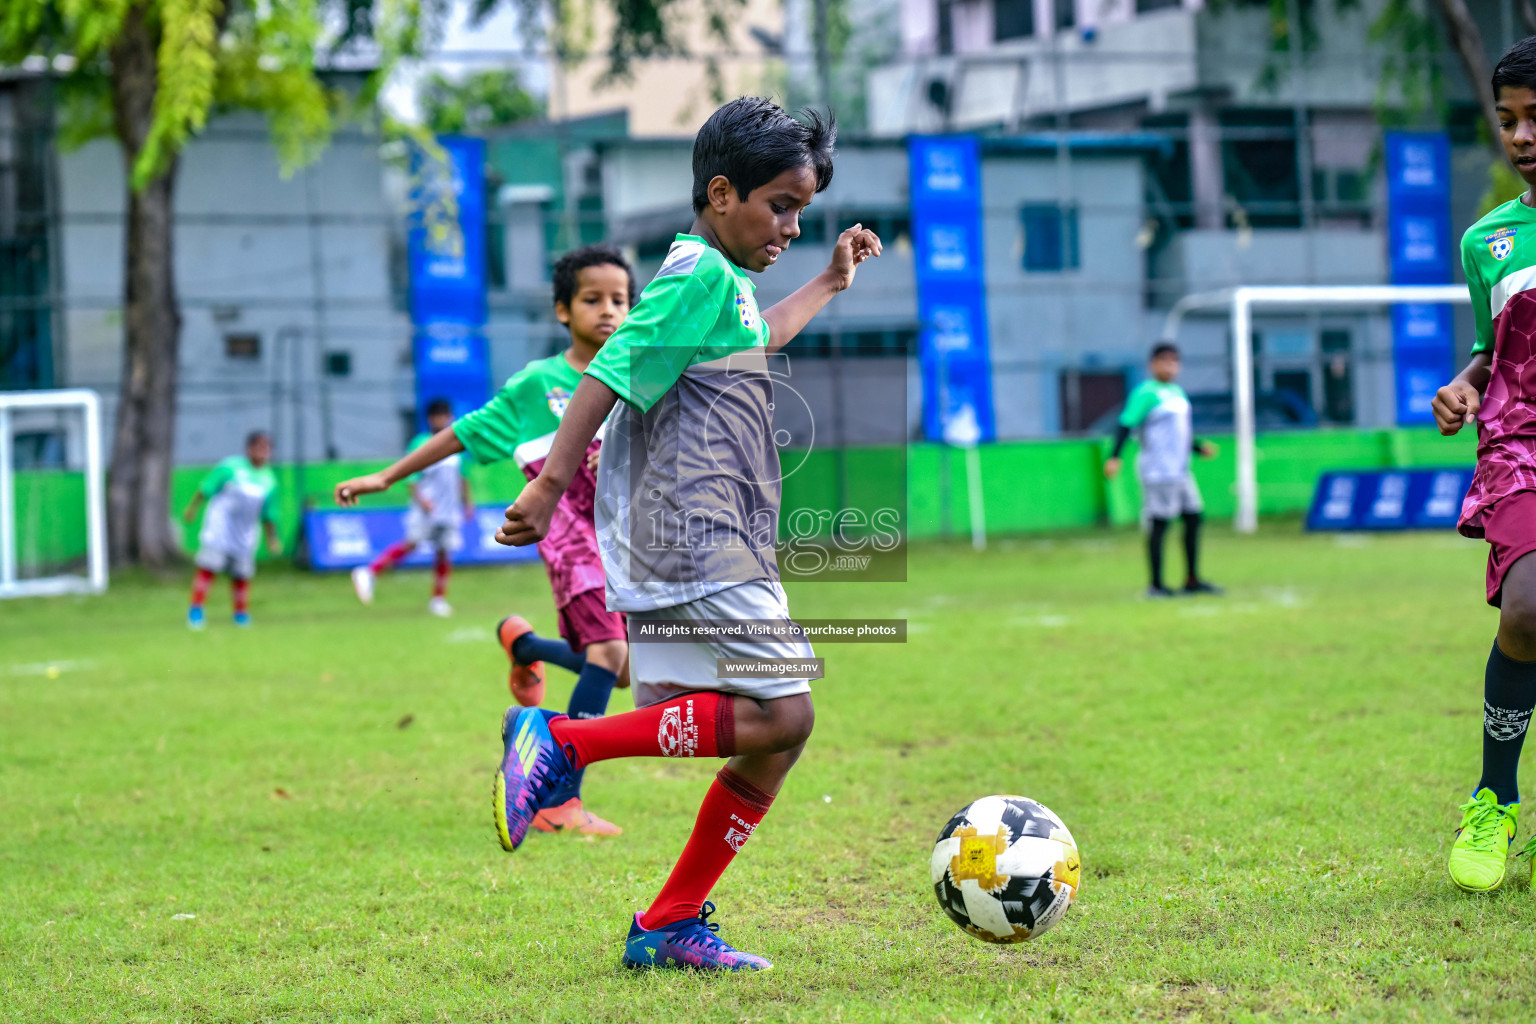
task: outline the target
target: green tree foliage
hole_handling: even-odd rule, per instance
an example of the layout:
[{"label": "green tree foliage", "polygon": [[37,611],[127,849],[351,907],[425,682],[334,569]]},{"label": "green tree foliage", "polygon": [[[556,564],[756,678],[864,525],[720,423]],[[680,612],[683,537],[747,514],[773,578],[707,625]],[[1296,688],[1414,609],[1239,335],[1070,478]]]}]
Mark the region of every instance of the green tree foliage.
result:
[{"label": "green tree foliage", "polygon": [[519,72],[515,69],[498,69],[474,72],[456,82],[434,71],[421,84],[418,91],[418,101],[426,127],[433,134],[474,134],[540,117],[544,110],[543,102],[523,88]]}]

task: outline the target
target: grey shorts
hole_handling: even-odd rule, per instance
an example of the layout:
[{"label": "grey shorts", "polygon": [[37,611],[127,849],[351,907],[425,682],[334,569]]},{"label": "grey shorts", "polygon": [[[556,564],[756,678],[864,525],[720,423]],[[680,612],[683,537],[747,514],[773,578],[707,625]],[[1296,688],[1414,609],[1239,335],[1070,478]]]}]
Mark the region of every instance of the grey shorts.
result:
[{"label": "grey shorts", "polygon": [[437,550],[455,552],[462,548],[462,535],[460,524],[456,521],[436,520],[414,508],[405,515],[405,534],[408,541],[416,545],[428,545]]},{"label": "grey shorts", "polygon": [[1142,520],[1159,519],[1174,519],[1186,514],[1203,512],[1203,502],[1197,486],[1192,476],[1186,476],[1179,480],[1167,482],[1142,482]]},{"label": "grey shorts", "polygon": [[649,705],[683,693],[702,690],[719,691],[764,700],[811,692],[809,677],[721,678],[717,664],[718,658],[802,659],[815,657],[809,642],[731,639],[690,642],[635,642],[637,625],[648,621],[751,620],[789,620],[784,592],[780,584],[760,581],[739,584],[709,596],[668,608],[627,612],[630,635],[630,674],[636,708]]},{"label": "grey shorts", "polygon": [[198,567],[214,573],[225,573],[234,579],[251,579],[255,574],[255,550],[242,554],[231,554],[219,548],[203,544],[199,549],[194,559],[194,564]]}]

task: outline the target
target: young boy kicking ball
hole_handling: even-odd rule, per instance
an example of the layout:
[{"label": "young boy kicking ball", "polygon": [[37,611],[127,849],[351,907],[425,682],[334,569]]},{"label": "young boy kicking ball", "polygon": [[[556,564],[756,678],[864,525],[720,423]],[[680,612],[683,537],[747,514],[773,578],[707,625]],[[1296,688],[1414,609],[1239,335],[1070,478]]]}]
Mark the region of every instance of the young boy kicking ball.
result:
[{"label": "young boy kicking ball", "polygon": [[[1459,532],[1489,541],[1486,601],[1501,610],[1497,632],[1485,669],[1482,773],[1469,801],[1461,805],[1462,821],[1448,861],[1451,878],[1463,891],[1494,891],[1504,882],[1508,849],[1518,832],[1518,762],[1536,697],[1536,557],[1529,557],[1536,548],[1536,35],[1518,42],[1498,63],[1491,81],[1502,147],[1529,190],[1491,212],[1466,231],[1460,248],[1477,332],[1471,361],[1432,401],[1440,433],[1451,436],[1475,420],[1478,426],[1477,467],[1459,519]],[[1536,849],[1536,838],[1525,849]]]},{"label": "young boy kicking ball", "polygon": [[[597,519],[610,608],[627,612],[632,637],[668,621],[698,628],[744,620],[790,621],[773,549],[781,500],[780,471],[772,424],[773,387],[766,356],[791,340],[834,295],[850,286],[859,263],[880,253],[880,239],[858,225],[840,234],[827,269],[760,315],[748,274],[769,268],[799,234],[799,215],[831,181],[834,126],[813,114],[802,124],[767,100],[744,97],[721,108],[701,127],[693,151],[695,221],[689,234],[680,235],[634,311],[592,362],[576,390],[540,472],[508,511],[497,541],[522,546],[543,537],[598,428],[622,399],[608,431],[598,474]],[[536,813],[572,774],[599,760],[641,756],[729,757],[706,796],[682,854],[653,904],[631,921],[622,961],[627,966],[762,970],[769,961],[734,949],[719,937],[706,897],[761,821],[810,735],[814,716],[806,675],[717,676],[717,658],[800,659],[812,656],[804,641],[704,638],[673,643],[636,643],[630,659],[637,711],[588,722],[513,706],[503,721],[504,760],[494,779],[495,826],[504,849],[516,850]]]},{"label": "young boy kicking ball", "polygon": [[[543,467],[557,428],[585,369],[624,320],[634,299],[633,275],[627,261],[613,248],[594,244],[565,254],[552,272],[555,316],[570,331],[570,346],[564,352],[531,362],[511,378],[484,407],[465,415],[385,471],[343,482],[335,489],[338,504],[353,504],[358,495],[380,491],[416,471],[467,450],[481,463],[514,459],[527,478],[534,479]],[[601,719],[617,681],[626,673],[628,647],[623,614],[609,611],[604,600],[604,577],[593,520],[596,442],[579,462],[574,480],[553,511],[553,524],[539,546],[558,611],[561,639],[537,637],[525,619],[512,615],[498,625],[498,640],[512,661],[510,688],[519,705],[536,706],[545,696],[544,660],[579,674],[567,708],[571,719]],[[580,798],[582,773],[576,772],[539,807],[532,827],[547,832],[570,830],[589,835],[618,835],[622,829],[586,811]]]},{"label": "young boy kicking ball", "polygon": [[[462,521],[473,514],[474,507],[469,483],[461,472],[460,455],[456,453],[444,458],[414,475],[410,483],[411,506],[406,518],[405,538],[388,547],[370,565],[356,567],[351,574],[355,592],[362,603],[371,605],[377,574],[394,567],[421,544],[429,544],[435,553],[432,596],[427,607],[432,614],[445,618],[453,613],[446,596],[452,565],[452,553],[462,546]],[[408,445],[408,452],[414,452],[453,422],[452,407],[446,399],[435,399],[427,405],[426,417],[429,430],[415,436]]]}]

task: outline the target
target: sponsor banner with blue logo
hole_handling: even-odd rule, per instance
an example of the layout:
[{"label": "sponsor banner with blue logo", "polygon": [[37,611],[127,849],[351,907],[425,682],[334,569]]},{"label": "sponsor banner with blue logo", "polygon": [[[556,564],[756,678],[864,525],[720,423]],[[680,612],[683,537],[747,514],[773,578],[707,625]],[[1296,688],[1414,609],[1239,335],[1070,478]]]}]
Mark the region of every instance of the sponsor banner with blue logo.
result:
[{"label": "sponsor banner with blue logo", "polygon": [[[1394,285],[1450,284],[1457,255],[1450,218],[1450,146],[1447,134],[1393,131],[1385,134],[1389,211],[1389,278]],[[1430,403],[1436,390],[1451,378],[1454,371],[1454,331],[1450,306],[1399,305],[1392,312],[1397,422],[1402,425],[1433,423]]]},{"label": "sponsor banner with blue logo", "polygon": [[[407,508],[388,509],[310,509],[304,515],[304,527],[311,554],[311,567],[318,571],[344,570],[366,564],[391,545],[404,539]],[[476,507],[474,516],[462,524],[462,548],[453,554],[454,563],[464,565],[532,562],[539,559],[536,547],[509,547],[498,544],[493,537],[504,519],[506,505],[484,505]],[[402,561],[401,565],[427,567],[433,563],[434,555],[430,545],[420,545]]]},{"label": "sponsor banner with blue logo", "polygon": [[487,317],[486,298],[484,140],[444,135],[437,140],[441,153],[433,154],[419,148],[413,150],[411,212],[409,239],[410,309],[416,329],[413,346],[418,426],[425,428],[424,406],[434,398],[448,398],[458,416],[482,405],[490,397],[490,372],[486,341],[481,331]]},{"label": "sponsor banner with blue logo", "polygon": [[973,135],[910,138],[909,154],[919,316],[922,326],[919,356],[923,379],[924,431],[926,438],[964,446],[996,439],[984,281],[979,140]]},{"label": "sponsor banner with blue logo", "polygon": [[1414,529],[1454,529],[1459,517],[1463,500],[1471,483],[1473,469],[1448,468],[1357,472],[1329,472],[1320,477],[1306,521],[1307,529],[1315,531],[1352,530],[1375,531]]}]

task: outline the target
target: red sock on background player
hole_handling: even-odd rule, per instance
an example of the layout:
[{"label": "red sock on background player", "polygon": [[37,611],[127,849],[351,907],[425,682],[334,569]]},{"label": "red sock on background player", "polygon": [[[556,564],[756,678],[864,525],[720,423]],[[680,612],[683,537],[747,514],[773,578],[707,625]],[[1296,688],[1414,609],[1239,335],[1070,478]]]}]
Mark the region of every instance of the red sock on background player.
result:
[{"label": "red sock on background player", "polygon": [[250,583],[249,579],[231,579],[231,586],[233,609],[236,615],[248,612]]},{"label": "red sock on background player", "polygon": [[376,557],[369,567],[371,571],[377,574],[393,567],[413,550],[414,545],[407,541],[398,541],[387,548]]},{"label": "red sock on background player", "polygon": [[451,563],[446,551],[438,550],[434,566],[434,573],[432,597],[437,598],[445,597],[449,578],[451,574]]},{"label": "red sock on background player", "polygon": [[208,592],[215,577],[214,573],[202,567],[198,567],[195,572],[191,594],[191,607],[200,609],[205,603]]}]

